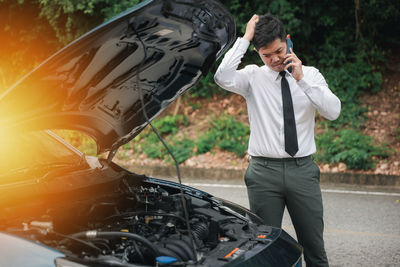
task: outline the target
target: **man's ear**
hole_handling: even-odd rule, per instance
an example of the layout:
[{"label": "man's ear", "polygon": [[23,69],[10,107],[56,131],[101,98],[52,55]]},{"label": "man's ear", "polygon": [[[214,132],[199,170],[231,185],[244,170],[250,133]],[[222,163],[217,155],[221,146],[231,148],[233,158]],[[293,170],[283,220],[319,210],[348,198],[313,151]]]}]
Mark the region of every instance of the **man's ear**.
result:
[{"label": "man's ear", "polygon": [[258,52],[258,51],[254,46],[254,49],[253,47],[254,51]]}]

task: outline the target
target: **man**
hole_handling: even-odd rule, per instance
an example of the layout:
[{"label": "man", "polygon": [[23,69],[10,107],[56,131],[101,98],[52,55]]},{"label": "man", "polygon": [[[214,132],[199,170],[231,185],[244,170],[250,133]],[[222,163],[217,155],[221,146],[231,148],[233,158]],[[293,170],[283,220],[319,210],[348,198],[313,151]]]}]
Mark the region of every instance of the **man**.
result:
[{"label": "man", "polygon": [[[303,66],[301,61],[290,48],[290,54],[286,54],[286,34],[282,22],[274,16],[268,14],[263,16],[254,15],[248,22],[244,36],[236,41],[232,48],[227,52],[214,77],[216,83],[225,89],[241,95],[246,99],[251,129],[248,152],[251,157],[250,163],[245,175],[245,181],[249,195],[250,209],[264,219],[265,223],[277,227],[281,227],[283,212],[286,205],[294,225],[299,243],[303,246],[305,260],[308,266],[328,266],[323,237],[323,207],[319,180],[320,170],[310,157],[316,150],[314,135],[315,111],[329,120],[334,120],[339,116],[341,105],[340,100],[332,93],[320,72],[314,67]],[[238,66],[249,46],[251,40],[264,65],[261,67],[251,64],[238,71]],[[287,70],[290,66],[292,70],[290,74]]]}]

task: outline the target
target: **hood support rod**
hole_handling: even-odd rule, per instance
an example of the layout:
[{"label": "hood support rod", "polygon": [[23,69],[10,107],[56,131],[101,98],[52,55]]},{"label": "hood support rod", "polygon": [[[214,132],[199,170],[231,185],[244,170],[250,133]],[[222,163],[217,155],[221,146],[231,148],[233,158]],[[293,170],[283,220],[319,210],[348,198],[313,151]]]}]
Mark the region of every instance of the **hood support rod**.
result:
[{"label": "hood support rod", "polygon": [[107,162],[110,163],[114,157],[117,152],[119,148],[120,147],[118,147],[114,149],[109,152],[107,158]]}]

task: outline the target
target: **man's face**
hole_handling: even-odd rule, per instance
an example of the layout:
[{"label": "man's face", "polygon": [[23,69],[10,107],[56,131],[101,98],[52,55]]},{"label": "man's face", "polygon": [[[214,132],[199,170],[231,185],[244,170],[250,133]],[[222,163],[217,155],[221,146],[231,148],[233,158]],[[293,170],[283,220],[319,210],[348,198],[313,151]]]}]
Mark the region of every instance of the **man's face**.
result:
[{"label": "man's face", "polygon": [[284,57],[286,54],[286,42],[281,40],[282,39],[278,38],[266,46],[261,48],[257,51],[264,64],[271,68],[273,70],[277,72],[283,71],[285,66],[283,63],[284,59]]}]

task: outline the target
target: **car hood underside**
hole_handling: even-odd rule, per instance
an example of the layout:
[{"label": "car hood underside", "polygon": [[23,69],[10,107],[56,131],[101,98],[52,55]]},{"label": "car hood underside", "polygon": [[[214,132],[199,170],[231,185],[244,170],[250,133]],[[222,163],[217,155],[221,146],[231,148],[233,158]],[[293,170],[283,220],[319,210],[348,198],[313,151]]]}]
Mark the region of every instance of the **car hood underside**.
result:
[{"label": "car hood underside", "polygon": [[180,95],[195,84],[202,76],[206,75],[217,59],[231,44],[235,35],[235,25],[232,17],[221,4],[215,1],[165,1],[157,0],[144,2],[121,15],[97,27],[61,50],[40,65],[0,96],[0,120],[3,130],[19,130],[54,129],[58,128],[79,130],[94,138],[98,146],[98,153],[115,149],[134,138],[147,124],[141,99],[142,97],[145,111],[149,119],[153,119]]}]

